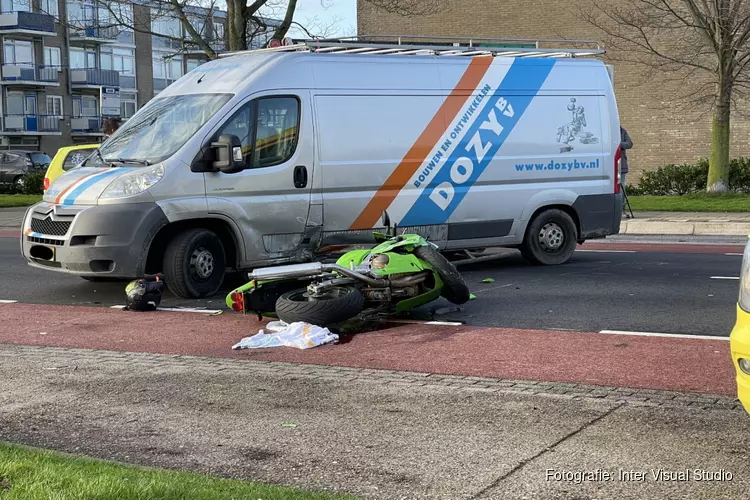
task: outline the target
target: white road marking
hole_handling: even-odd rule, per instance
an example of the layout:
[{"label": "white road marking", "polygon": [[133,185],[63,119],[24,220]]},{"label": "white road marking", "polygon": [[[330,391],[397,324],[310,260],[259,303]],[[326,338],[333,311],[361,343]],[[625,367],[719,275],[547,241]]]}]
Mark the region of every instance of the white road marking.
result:
[{"label": "white road marking", "polygon": [[656,337],[679,338],[713,340],[721,340],[728,341],[729,337],[718,337],[703,335],[675,334],[667,333],[645,332],[610,330],[603,330],[597,333],[603,334],[620,335]]},{"label": "white road marking", "polygon": [[451,326],[464,326],[463,322],[434,321],[417,320],[413,320],[392,318],[385,318],[382,320],[386,323],[405,324],[428,325]]},{"label": "white road marking", "polygon": [[[222,312],[221,310],[209,309],[187,308],[176,308],[162,307],[158,307],[157,311],[182,312],[200,313],[209,314],[218,314]],[[114,309],[122,309],[126,307],[125,305],[116,305],[109,308]]]},{"label": "white road marking", "polygon": [[582,249],[576,251],[581,252],[602,253],[637,253],[636,251],[628,250],[610,250],[590,249]]},{"label": "white road marking", "polygon": [[711,276],[711,279],[724,280],[737,280],[741,279],[739,277],[725,276]]},{"label": "white road marking", "polygon": [[741,253],[725,253],[726,256],[743,256],[743,254]]},{"label": "white road marking", "polygon": [[15,300],[0,300],[0,304],[6,304],[17,303],[17,301]]}]

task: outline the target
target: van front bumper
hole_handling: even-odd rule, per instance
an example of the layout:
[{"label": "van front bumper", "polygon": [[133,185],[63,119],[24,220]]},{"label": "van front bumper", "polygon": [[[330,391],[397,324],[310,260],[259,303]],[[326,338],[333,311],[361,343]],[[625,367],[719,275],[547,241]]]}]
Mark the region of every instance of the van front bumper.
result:
[{"label": "van front bumper", "polygon": [[750,359],[750,313],[745,311],[737,304],[737,317],[735,325],[730,335],[730,348],[732,360],[736,372],[737,394],[738,398],[747,412],[750,413],[750,375],[742,371],[738,362],[740,358]]},{"label": "van front bumper", "polygon": [[25,215],[21,240],[21,251],[30,266],[80,276],[92,277],[135,278],[143,275],[150,245],[157,232],[169,222],[161,208],[156,203],[139,203],[116,205],[88,206],[72,206],[68,207],[42,202],[30,208]]}]

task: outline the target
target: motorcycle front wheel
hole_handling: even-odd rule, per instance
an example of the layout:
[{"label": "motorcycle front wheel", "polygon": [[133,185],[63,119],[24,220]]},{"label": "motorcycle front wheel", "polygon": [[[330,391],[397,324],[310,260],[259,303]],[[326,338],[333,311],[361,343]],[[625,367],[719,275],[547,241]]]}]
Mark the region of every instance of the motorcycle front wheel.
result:
[{"label": "motorcycle front wheel", "polygon": [[279,319],[289,324],[296,322],[304,322],[323,327],[333,324],[342,322],[358,315],[364,308],[364,296],[357,288],[346,286],[332,287],[323,294],[311,297],[306,289],[299,289],[282,294],[276,301],[276,313]]}]

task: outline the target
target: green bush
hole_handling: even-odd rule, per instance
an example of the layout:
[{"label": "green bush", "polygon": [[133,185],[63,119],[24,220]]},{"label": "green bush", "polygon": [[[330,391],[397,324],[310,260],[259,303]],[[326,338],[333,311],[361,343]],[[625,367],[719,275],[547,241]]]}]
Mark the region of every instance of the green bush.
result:
[{"label": "green bush", "polygon": [[[707,159],[700,159],[696,164],[685,163],[680,165],[669,164],[660,167],[655,170],[646,172],[642,175],[638,185],[626,188],[629,195],[651,195],[658,196],[683,195],[698,192],[705,192],[707,185],[707,180],[709,165]],[[750,158],[735,158],[730,161],[729,182],[729,190],[733,192],[750,193]]]},{"label": "green bush", "polygon": [[43,169],[38,169],[24,175],[23,180],[23,186],[17,194],[36,195],[43,195],[43,184],[46,171]]},{"label": "green bush", "polygon": [[729,189],[734,192],[750,193],[750,158],[743,158],[732,159],[730,163],[729,182]]}]

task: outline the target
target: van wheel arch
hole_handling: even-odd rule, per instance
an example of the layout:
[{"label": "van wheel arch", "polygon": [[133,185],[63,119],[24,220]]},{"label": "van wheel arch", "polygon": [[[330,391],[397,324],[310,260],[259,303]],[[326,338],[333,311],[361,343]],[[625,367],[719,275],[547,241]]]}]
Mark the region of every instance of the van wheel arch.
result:
[{"label": "van wheel arch", "polygon": [[[548,205],[537,209],[530,218],[524,232],[522,243],[518,247],[521,251],[523,257],[532,264],[553,265],[565,263],[575,250],[575,246],[581,242],[581,230],[579,218],[574,208],[566,205]],[[532,234],[540,230],[543,236]]]},{"label": "van wheel arch", "polygon": [[547,210],[558,209],[568,214],[573,220],[575,224],[577,234],[575,239],[580,240],[581,230],[580,220],[576,210],[570,205],[555,204],[553,205],[548,205],[537,208],[529,219],[529,221],[524,230],[524,237],[527,233],[532,222],[538,215]]},{"label": "van wheel arch", "polygon": [[157,233],[149,246],[145,269],[145,274],[153,274],[162,272],[164,254],[168,245],[177,234],[189,229],[206,229],[216,233],[222,243],[226,256],[226,263],[228,268],[239,269],[240,248],[237,235],[231,225],[225,220],[218,218],[202,218],[200,219],[192,219],[170,223],[162,227]]}]

